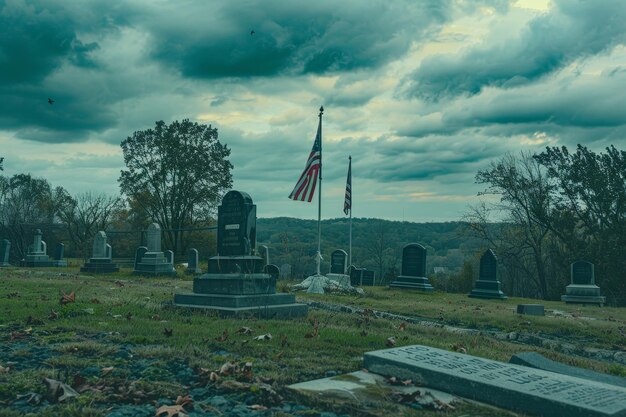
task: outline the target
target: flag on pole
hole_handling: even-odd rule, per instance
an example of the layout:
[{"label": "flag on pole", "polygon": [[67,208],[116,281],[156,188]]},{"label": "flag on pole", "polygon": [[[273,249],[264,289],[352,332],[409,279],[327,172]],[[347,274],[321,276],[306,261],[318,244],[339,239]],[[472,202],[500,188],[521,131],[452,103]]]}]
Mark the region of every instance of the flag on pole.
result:
[{"label": "flag on pole", "polygon": [[350,210],[351,212],[351,155],[349,158],[349,166],[348,170],[346,187],[344,205],[344,213],[347,215]]},{"label": "flag on pole", "polygon": [[295,200],[311,202],[314,195],[319,171],[321,166],[321,116],[314,144],[305,166],[304,170],[289,197],[290,199]]}]

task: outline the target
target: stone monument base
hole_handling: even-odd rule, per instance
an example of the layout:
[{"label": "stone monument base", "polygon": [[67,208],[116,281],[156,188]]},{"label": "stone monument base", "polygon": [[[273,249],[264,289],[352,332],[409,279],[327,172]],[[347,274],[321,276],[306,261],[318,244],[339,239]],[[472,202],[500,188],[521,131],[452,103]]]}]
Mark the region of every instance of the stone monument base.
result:
[{"label": "stone monument base", "polygon": [[52,262],[54,267],[67,267],[68,265],[68,264],[67,260],[53,260]]},{"label": "stone monument base", "polygon": [[10,267],[11,265],[7,262],[0,262],[0,267]]},{"label": "stone monument base", "polygon": [[334,281],[343,286],[350,286],[351,284],[349,275],[341,274],[330,273],[326,274],[326,277],[331,280]]},{"label": "stone monument base", "polygon": [[477,280],[474,288],[468,296],[472,298],[493,299],[505,299],[509,298],[500,290],[500,281],[482,280]]},{"label": "stone monument base", "polygon": [[434,289],[430,283],[427,277],[419,277],[407,276],[399,275],[389,286],[392,288],[399,288],[414,289],[426,292],[432,292]]},{"label": "stone monument base", "polygon": [[602,306],[606,301],[606,297],[601,296],[599,287],[595,285],[589,285],[571,284],[566,287],[566,295],[561,295],[561,301],[571,304],[596,304]]},{"label": "stone monument base", "polygon": [[193,293],[179,293],[174,295],[174,303],[177,307],[194,308],[216,311],[221,317],[255,316],[262,318],[292,318],[306,315],[309,307],[305,304],[295,303],[295,294],[276,293],[275,279],[268,274],[257,274],[205,274],[200,277],[194,278]]},{"label": "stone monument base", "polygon": [[141,259],[141,262],[137,263],[133,272],[134,275],[151,276],[172,276],[177,274],[172,263],[168,263],[163,252],[146,252]]},{"label": "stone monument base", "polygon": [[25,267],[50,267],[54,266],[53,260],[50,260],[49,256],[44,254],[28,254],[24,260],[20,261],[20,266]]},{"label": "stone monument base", "polygon": [[94,274],[103,274],[110,273],[119,272],[119,268],[116,264],[112,263],[112,260],[108,258],[91,258],[88,263],[87,263],[82,267],[80,269],[81,272],[93,273]]}]

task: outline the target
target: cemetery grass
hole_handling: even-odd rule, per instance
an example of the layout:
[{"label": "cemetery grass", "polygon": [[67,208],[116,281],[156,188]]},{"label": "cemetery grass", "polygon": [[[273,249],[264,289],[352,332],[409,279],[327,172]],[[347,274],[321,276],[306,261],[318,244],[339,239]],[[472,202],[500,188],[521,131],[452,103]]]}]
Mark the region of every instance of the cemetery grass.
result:
[{"label": "cemetery grass", "polygon": [[[179,273],[179,279],[141,278],[130,275],[129,271],[103,276],[80,275],[75,268],[19,269],[0,269],[0,416],[89,416],[154,415],[160,406],[174,404],[178,397],[191,396],[196,407],[188,415],[229,415],[227,409],[239,403],[242,415],[313,416],[332,411],[338,414],[376,416],[390,415],[505,416],[511,413],[469,404],[458,404],[455,410],[441,411],[418,410],[386,394],[368,404],[298,396],[285,388],[289,384],[361,370],[363,353],[388,347],[421,344],[506,361],[518,351],[534,350],[560,360],[604,372],[626,375],[624,366],[581,358],[571,358],[540,348],[531,348],[488,337],[451,332],[441,327],[428,327],[375,317],[371,314],[352,314],[311,308],[307,317],[292,320],[218,319],[213,314],[170,307],[173,292],[191,290],[191,278]],[[470,299],[463,295],[435,294],[424,295],[381,288],[367,288],[365,297],[298,295],[301,300],[317,300],[436,319],[460,325],[561,333],[565,324],[571,326],[575,319],[553,326],[547,317],[518,317],[509,310],[520,300],[490,302]],[[620,309],[599,309],[584,307],[584,315],[596,318],[566,337],[585,338],[597,346],[615,346],[613,339],[601,337],[603,331],[624,329],[625,315]],[[75,387],[81,394],[61,403],[42,381],[46,377]],[[220,372],[229,361],[241,369],[246,362],[251,364],[251,372],[230,371],[230,376]],[[75,301],[61,304],[61,297],[72,293]],[[575,312],[580,308],[557,304],[560,310]],[[285,289],[287,283],[279,282],[279,289]]]}]

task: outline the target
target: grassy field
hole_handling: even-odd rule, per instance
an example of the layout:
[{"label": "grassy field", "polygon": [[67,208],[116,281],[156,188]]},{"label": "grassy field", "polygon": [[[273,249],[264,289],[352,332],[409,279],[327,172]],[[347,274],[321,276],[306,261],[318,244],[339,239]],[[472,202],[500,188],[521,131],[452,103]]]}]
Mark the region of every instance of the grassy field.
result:
[{"label": "grassy field", "polygon": [[[336,407],[352,415],[413,415],[512,415],[501,411],[465,404],[446,412],[425,411],[398,404],[394,397],[372,404],[332,404],[318,399],[301,409],[283,405],[303,402],[283,387],[289,384],[360,370],[362,353],[387,347],[388,338],[393,337],[397,346],[422,344],[505,361],[516,352],[534,350],[561,361],[617,375],[626,375],[626,368],[619,364],[568,355],[535,346],[524,346],[484,335],[452,332],[444,327],[424,326],[375,317],[371,314],[353,314],[310,309],[307,317],[289,321],[245,319],[221,319],[203,312],[177,309],[170,306],[174,292],[191,289],[191,278],[180,275],[179,279],[159,279],[137,278],[125,272],[104,276],[79,275],[75,268],[25,269],[0,269],[0,416],[36,415],[41,416],[93,416],[154,415],[161,405],[175,405],[176,398],[191,395],[196,406],[189,416],[220,415],[219,407],[206,399],[217,395],[236,396],[251,415],[314,416]],[[547,317],[517,316],[515,304],[537,302],[533,300],[484,301],[445,293],[425,294],[381,288],[367,288],[364,297],[299,294],[300,301],[320,301],[425,318],[456,327],[540,334],[604,349],[625,350],[626,313],[623,309],[571,306],[546,301]],[[74,387],[81,394],[65,401],[58,402],[58,395],[42,382],[45,377]],[[61,302],[62,296],[72,294],[74,301]],[[230,361],[240,368],[237,372],[226,366]],[[260,341],[254,338],[268,334],[273,336]],[[286,289],[289,283],[279,282],[279,289]],[[317,321],[319,331],[315,336],[314,325]]]}]

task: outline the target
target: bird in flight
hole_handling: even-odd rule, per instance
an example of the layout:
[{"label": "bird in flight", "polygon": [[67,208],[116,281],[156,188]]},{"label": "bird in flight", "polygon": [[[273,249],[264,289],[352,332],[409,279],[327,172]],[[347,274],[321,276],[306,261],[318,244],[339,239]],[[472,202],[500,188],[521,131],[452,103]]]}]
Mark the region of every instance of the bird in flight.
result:
[{"label": "bird in flight", "polygon": [[56,101],[50,98],[48,98],[48,103],[51,105]]},{"label": "bird in flight", "polygon": [[255,34],[255,31],[253,30],[251,30],[250,34],[251,36]]}]

